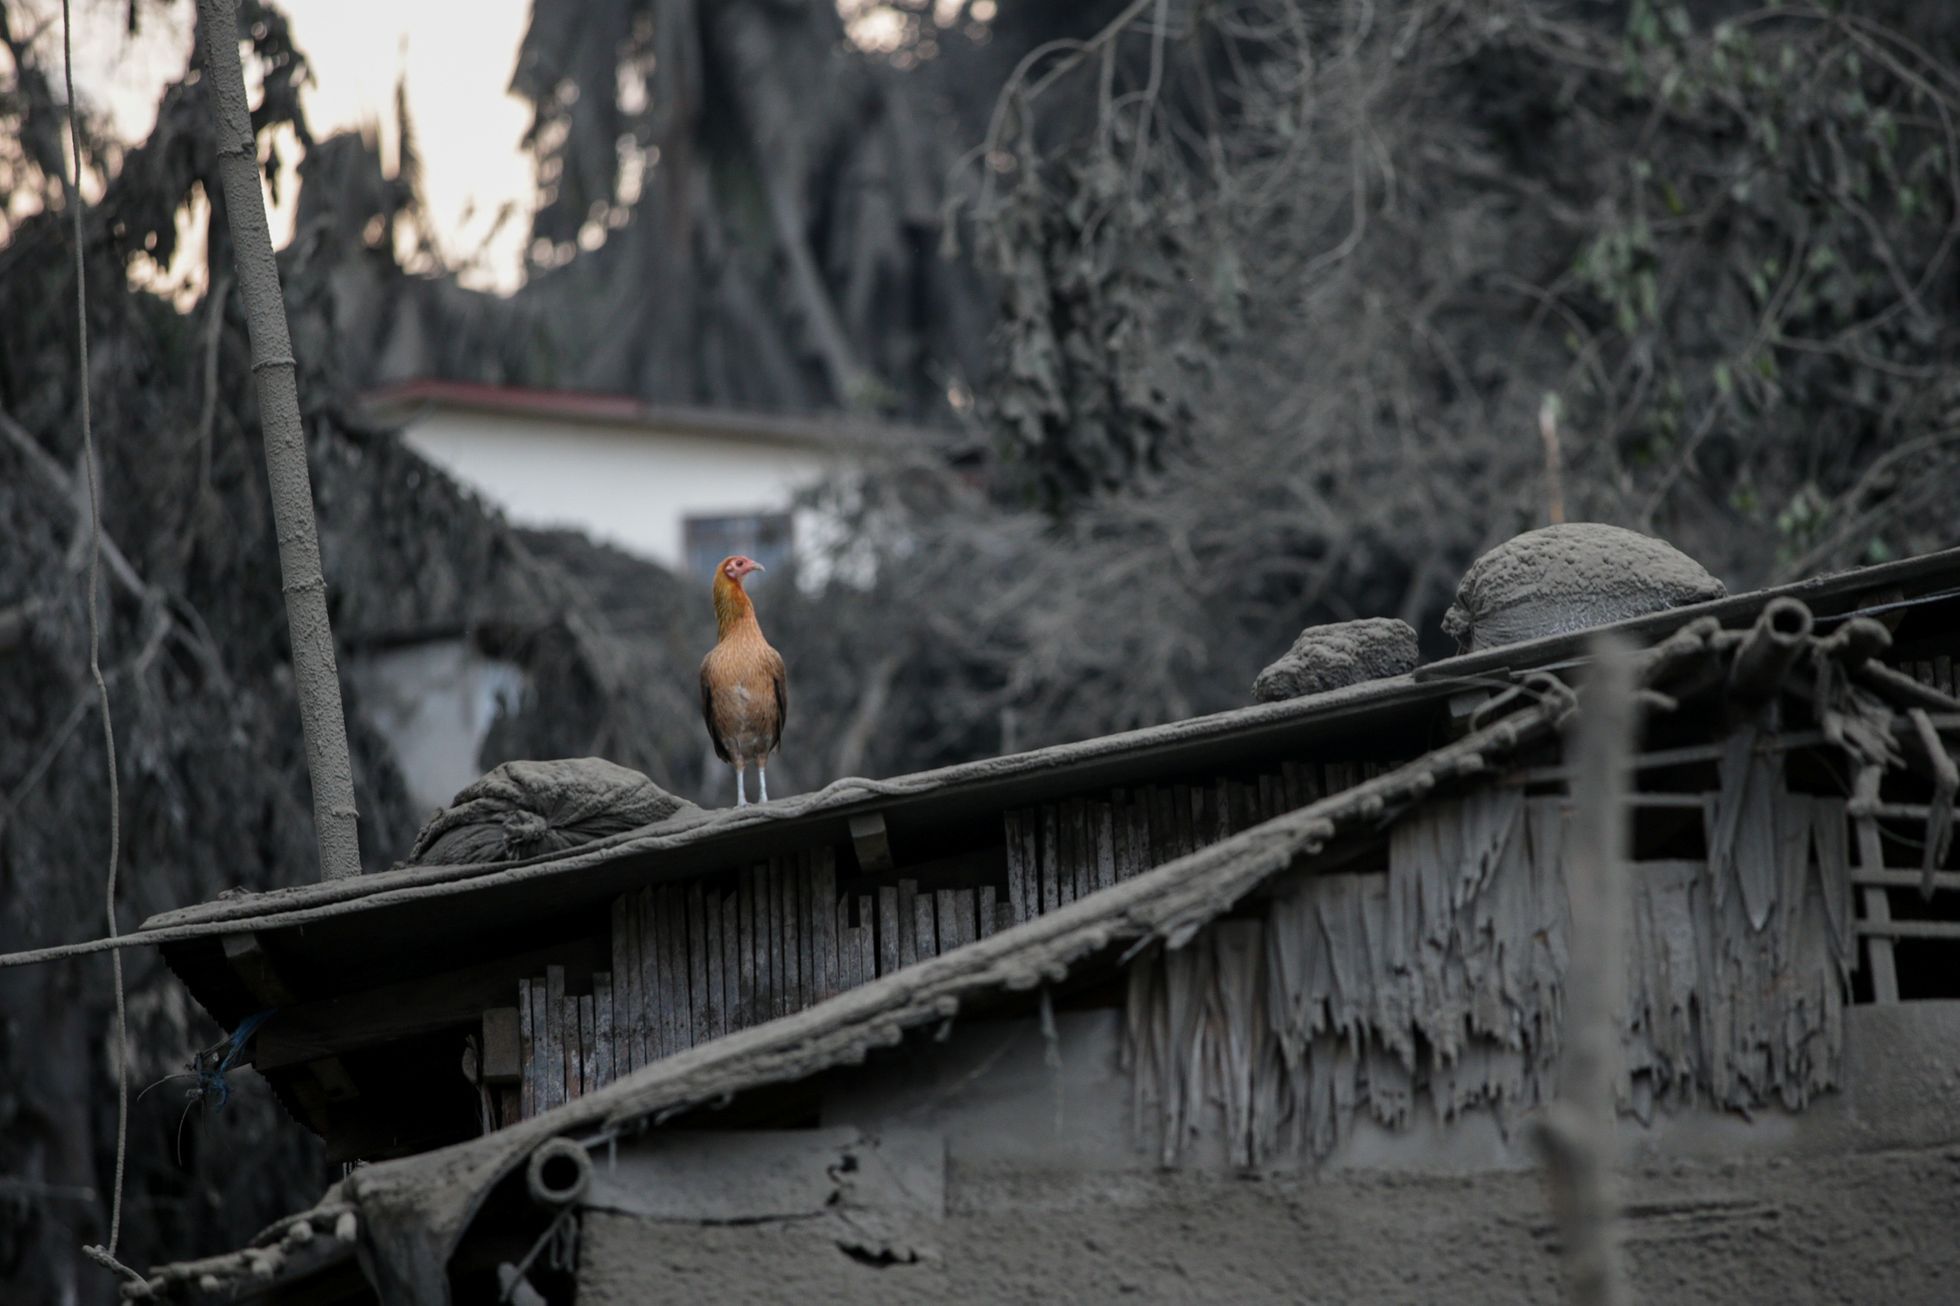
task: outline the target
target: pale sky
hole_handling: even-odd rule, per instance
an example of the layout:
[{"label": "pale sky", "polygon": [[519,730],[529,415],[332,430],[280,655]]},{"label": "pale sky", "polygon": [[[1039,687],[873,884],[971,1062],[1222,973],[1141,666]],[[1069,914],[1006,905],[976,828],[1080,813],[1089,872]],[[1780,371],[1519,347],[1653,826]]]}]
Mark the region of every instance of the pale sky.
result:
[{"label": "pale sky", "polygon": [[[302,92],[310,127],[316,136],[369,123],[379,129],[385,161],[394,160],[394,86],[403,69],[407,71],[410,113],[423,156],[425,197],[446,252],[455,258],[476,250],[505,202],[517,204],[517,217],[504,228],[474,284],[508,288],[516,282],[534,189],[530,161],[519,145],[529,120],[528,108],[506,91],[529,13],[529,0],[282,0],[297,43],[311,61],[312,83]],[[133,39],[124,34],[125,0],[71,0],[75,24],[76,80],[83,103],[107,109],[121,138],[135,143],[149,133],[161,87],[181,74],[190,41],[195,0],[177,0],[166,8],[144,5],[142,31]],[[47,20],[35,46],[59,81],[60,0],[27,0],[26,11]],[[282,187],[282,204],[273,217],[274,240],[282,244],[290,234],[292,187]]]},{"label": "pale sky", "polygon": [[[476,288],[510,290],[519,283],[535,188],[530,159],[520,145],[530,117],[527,105],[506,93],[532,0],[280,0],[297,44],[309,57],[312,82],[301,92],[311,131],[320,139],[338,129],[372,126],[378,131],[384,164],[395,160],[394,92],[398,76],[407,72],[410,115],[422,157],[424,193],[439,243],[453,265],[483,255],[460,279]],[[161,88],[181,74],[191,41],[195,0],[142,4],[140,34],[125,34],[126,0],[71,0],[75,29],[76,79],[82,103],[108,112],[119,139],[136,144],[149,134]],[[177,260],[169,272],[132,273],[188,302],[204,288],[202,212],[181,215]],[[891,48],[909,22],[877,0],[837,0],[851,39],[867,49]],[[34,45],[60,90],[60,0],[18,0],[19,10],[42,23]],[[295,184],[283,184],[270,220],[276,245],[291,238]],[[500,208],[515,205],[513,216],[486,245]],[[291,134],[279,146],[288,169],[298,161]],[[982,0],[971,12],[979,22],[992,18],[992,0]],[[945,23],[959,7],[954,0],[940,0]]]}]

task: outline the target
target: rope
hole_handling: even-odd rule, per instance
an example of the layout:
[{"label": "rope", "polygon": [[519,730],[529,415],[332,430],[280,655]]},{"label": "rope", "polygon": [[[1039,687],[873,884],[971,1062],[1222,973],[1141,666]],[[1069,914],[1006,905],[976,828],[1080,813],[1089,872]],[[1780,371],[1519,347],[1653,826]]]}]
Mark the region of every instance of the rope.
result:
[{"label": "rope", "polygon": [[[80,169],[81,147],[73,72],[70,0],[62,0],[64,66],[71,159],[68,197],[73,226],[80,403],[90,514],[91,546],[87,586],[89,668],[99,696],[107,762],[110,838],[105,891],[105,906],[109,939],[117,938],[116,893],[120,843],[118,767],[108,688],[101,668],[98,599],[101,550],[100,505],[92,427]],[[129,1104],[127,1019],[121,951],[111,950],[116,1004],[116,1043],[118,1098],[116,1151],[109,1237],[102,1256],[111,1264],[119,1240],[127,1150]]]}]

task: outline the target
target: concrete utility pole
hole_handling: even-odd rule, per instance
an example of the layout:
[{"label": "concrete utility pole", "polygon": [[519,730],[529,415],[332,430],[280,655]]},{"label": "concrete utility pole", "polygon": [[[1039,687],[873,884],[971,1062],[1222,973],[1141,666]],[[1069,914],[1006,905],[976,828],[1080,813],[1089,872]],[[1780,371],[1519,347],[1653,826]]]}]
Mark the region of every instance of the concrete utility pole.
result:
[{"label": "concrete utility pole", "polygon": [[198,0],[207,89],[214,116],[218,160],[238,282],[246,309],[295,676],[311,783],[322,879],[357,876],[360,862],[351,766],[313,511],[307,455],[297,398],[296,375],[280,284],[262,201],[256,146],[238,50],[236,0]]}]

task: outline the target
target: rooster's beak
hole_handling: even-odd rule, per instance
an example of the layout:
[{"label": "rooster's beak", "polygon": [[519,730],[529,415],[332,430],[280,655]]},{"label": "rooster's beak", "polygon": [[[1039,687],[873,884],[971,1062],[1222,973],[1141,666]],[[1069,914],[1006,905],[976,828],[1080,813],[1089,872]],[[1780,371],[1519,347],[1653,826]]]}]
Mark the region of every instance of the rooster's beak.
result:
[{"label": "rooster's beak", "polygon": [[751,569],[757,572],[763,572],[767,570],[762,564],[751,562]]}]

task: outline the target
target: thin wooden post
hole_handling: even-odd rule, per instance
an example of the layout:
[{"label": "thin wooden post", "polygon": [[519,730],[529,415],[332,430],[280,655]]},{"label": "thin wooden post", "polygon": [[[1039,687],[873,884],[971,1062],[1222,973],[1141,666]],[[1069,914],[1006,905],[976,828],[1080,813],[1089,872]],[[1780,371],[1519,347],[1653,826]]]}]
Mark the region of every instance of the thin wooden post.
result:
[{"label": "thin wooden post", "polygon": [[[1880,797],[1881,768],[1875,765],[1862,768],[1854,779],[1854,794],[1848,808],[1852,816],[1856,836],[1857,868],[1860,872],[1883,870],[1883,857],[1876,812]],[[1899,1001],[1894,940],[1890,935],[1874,933],[1865,935],[1865,951],[1870,970],[1874,1004],[1893,1004]],[[1887,889],[1874,885],[1861,889],[1865,921],[1879,926],[1891,922]]]},{"label": "thin wooden post", "polygon": [[520,978],[518,985],[520,1112],[522,1118],[529,1118],[537,1113],[536,1095],[538,1079],[536,1067],[536,1040],[533,1021],[532,989],[534,981],[528,978]]},{"label": "thin wooden post", "polygon": [[1583,696],[1575,750],[1574,811],[1567,843],[1567,876],[1572,922],[1558,1100],[1546,1108],[1537,1135],[1549,1175],[1553,1210],[1564,1251],[1568,1300],[1575,1306],[1617,1306],[1627,1300],[1614,1189],[1615,1089],[1621,1052],[1620,1027],[1624,1010],[1624,938],[1626,925],[1628,824],[1626,797],[1636,734],[1637,711],[1632,656],[1624,644],[1604,635],[1592,642],[1593,669]]},{"label": "thin wooden post", "polygon": [[611,1083],[616,1076],[614,1043],[615,1031],[612,980],[609,971],[594,974],[594,992],[591,999],[594,1020],[593,1041],[588,1051],[587,1075],[587,1091]]},{"label": "thin wooden post", "polygon": [[258,157],[238,49],[237,0],[198,0],[204,61],[214,119],[217,165],[221,179],[237,277],[246,310],[297,693],[311,785],[321,879],[347,878],[361,873],[352,772],[315,522],[305,441],[297,396],[296,371],[277,268],[263,206]]}]

